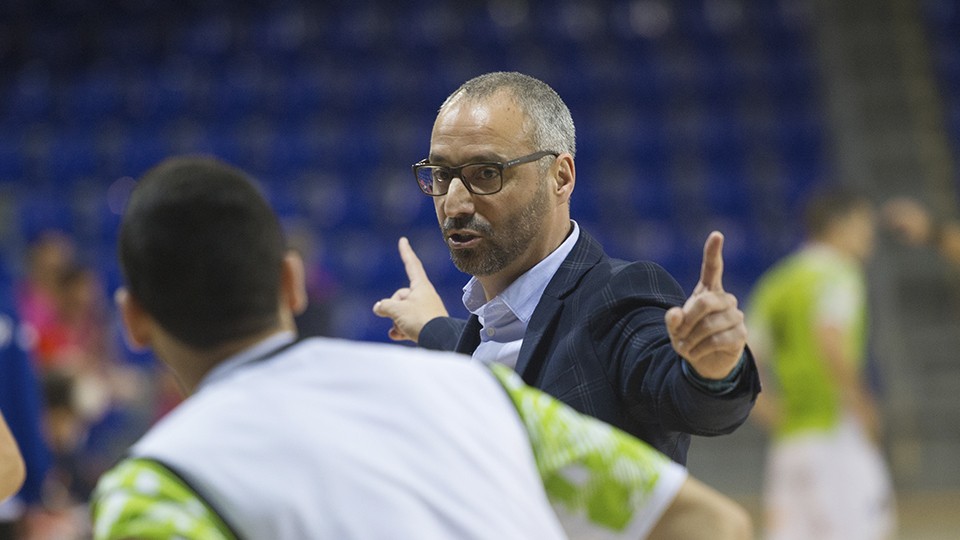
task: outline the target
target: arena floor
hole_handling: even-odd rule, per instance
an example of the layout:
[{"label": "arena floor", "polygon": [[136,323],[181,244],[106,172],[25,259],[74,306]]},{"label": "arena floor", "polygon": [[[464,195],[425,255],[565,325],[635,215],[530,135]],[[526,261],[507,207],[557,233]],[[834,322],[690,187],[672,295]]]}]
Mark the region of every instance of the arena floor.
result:
[{"label": "arena floor", "polygon": [[[960,491],[936,493],[931,492],[915,493],[898,493],[898,515],[899,523],[897,539],[904,540],[960,540]],[[759,538],[761,538],[761,510],[759,497],[734,497],[748,509],[753,517]]]}]

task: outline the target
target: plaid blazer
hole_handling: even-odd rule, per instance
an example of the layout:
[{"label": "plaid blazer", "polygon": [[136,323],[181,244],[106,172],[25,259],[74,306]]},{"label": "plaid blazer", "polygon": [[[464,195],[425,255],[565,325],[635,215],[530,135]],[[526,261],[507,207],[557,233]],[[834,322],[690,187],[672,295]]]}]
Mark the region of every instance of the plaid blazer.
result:
[{"label": "plaid blazer", "polygon": [[[642,439],[681,464],[685,464],[691,434],[709,436],[730,433],[745,421],[761,388],[756,366],[749,352],[734,385],[720,394],[712,393],[691,382],[669,340],[664,319],[666,310],[687,300],[681,287],[662,267],[650,262],[629,262],[608,258],[599,243],[581,229],[581,236],[548,285],[529,322],[519,354],[516,370],[528,384],[541,389],[576,409],[618,427]],[[429,322],[421,331],[419,343],[422,347],[471,354],[480,343],[480,323],[475,315],[466,320],[440,317]]]}]

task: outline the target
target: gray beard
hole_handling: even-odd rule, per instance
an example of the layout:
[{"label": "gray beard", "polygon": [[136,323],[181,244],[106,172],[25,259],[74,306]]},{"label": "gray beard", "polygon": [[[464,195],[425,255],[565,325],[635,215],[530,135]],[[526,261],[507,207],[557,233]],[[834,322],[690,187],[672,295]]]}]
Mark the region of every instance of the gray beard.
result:
[{"label": "gray beard", "polygon": [[484,239],[480,247],[468,249],[450,249],[451,259],[456,267],[461,271],[472,276],[485,276],[494,274],[503,270],[523,255],[542,228],[543,218],[547,210],[547,197],[546,182],[543,182],[535,197],[529,204],[512,215],[499,229],[507,235],[502,238],[495,233],[489,223],[480,223],[474,215],[467,219],[448,218],[443,225],[443,229],[460,228],[470,228],[484,235]]}]

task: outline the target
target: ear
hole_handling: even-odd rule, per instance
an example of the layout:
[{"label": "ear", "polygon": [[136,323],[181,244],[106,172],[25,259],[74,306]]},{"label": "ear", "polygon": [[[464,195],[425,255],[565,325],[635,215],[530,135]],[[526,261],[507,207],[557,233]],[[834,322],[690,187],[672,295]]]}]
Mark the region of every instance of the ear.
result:
[{"label": "ear", "polygon": [[135,350],[143,350],[151,347],[153,335],[153,320],[126,288],[122,287],[115,292],[114,299],[115,303],[121,315],[125,330],[125,336],[129,346]]},{"label": "ear", "polygon": [[557,159],[555,165],[558,168],[554,177],[555,182],[554,189],[561,203],[568,203],[572,195],[575,184],[575,168],[573,156],[568,153],[562,153]]},{"label": "ear", "polygon": [[304,264],[300,254],[293,250],[288,250],[283,259],[281,271],[281,299],[284,304],[295,316],[304,312],[308,304],[305,282],[305,273]]}]

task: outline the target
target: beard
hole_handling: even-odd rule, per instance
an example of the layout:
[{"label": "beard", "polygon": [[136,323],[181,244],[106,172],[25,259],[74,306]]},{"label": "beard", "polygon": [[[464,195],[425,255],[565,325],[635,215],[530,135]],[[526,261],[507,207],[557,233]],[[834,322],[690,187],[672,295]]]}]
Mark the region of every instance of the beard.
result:
[{"label": "beard", "polygon": [[547,213],[548,205],[547,183],[543,181],[533,199],[525,206],[509,216],[507,220],[498,227],[499,233],[487,222],[483,221],[475,214],[462,218],[447,218],[442,225],[443,232],[453,229],[471,229],[483,235],[483,240],[478,247],[466,249],[450,249],[451,259],[456,267],[462,272],[475,276],[487,276],[502,271],[524,254],[543,227],[543,216]]}]

